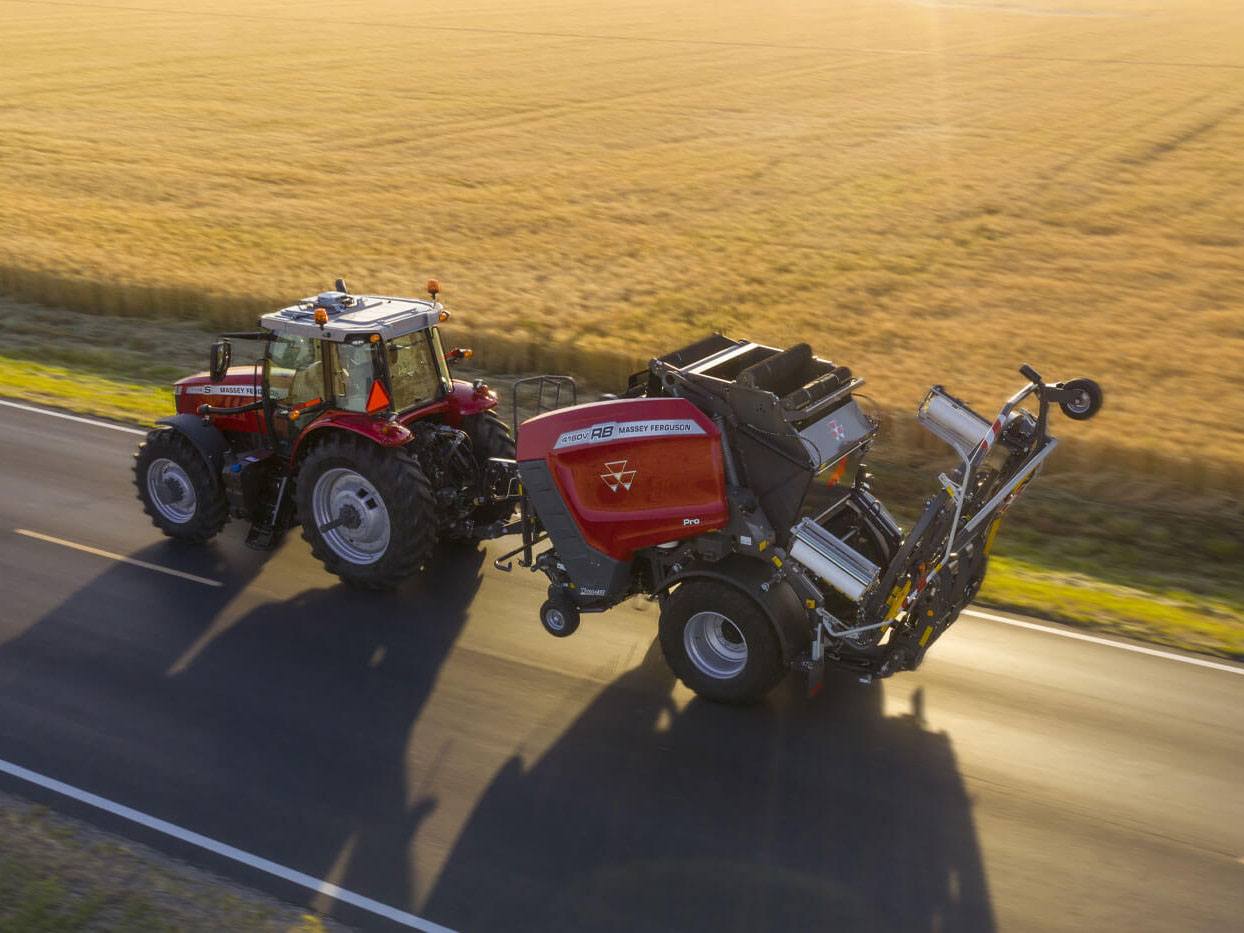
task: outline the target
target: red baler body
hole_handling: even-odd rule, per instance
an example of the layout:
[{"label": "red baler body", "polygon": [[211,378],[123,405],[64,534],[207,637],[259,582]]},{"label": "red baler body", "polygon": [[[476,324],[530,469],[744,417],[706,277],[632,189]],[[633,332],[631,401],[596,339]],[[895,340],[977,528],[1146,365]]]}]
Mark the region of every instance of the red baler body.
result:
[{"label": "red baler body", "polygon": [[689,401],[679,398],[644,398],[607,401],[554,411],[526,421],[519,432],[518,461],[544,460],[578,528],[590,546],[616,560],[628,560],[636,550],[694,536],[724,527],[728,514],[720,433],[711,420]]}]

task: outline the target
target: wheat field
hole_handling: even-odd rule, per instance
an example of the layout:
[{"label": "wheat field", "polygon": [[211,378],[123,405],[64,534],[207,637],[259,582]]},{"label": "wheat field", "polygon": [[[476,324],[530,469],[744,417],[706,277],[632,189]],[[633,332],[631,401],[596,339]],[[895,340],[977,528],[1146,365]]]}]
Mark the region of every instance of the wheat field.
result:
[{"label": "wheat field", "polygon": [[189,316],[240,324],[267,305],[325,289],[340,274],[358,291],[418,292],[426,275],[439,275],[458,322],[503,365],[562,365],[610,375],[713,329],[779,343],[804,340],[869,380],[872,395],[888,407],[911,409],[935,380],[985,409],[999,403],[1023,360],[1054,376],[1095,375],[1108,389],[1107,408],[1095,423],[1073,430],[1118,457],[1206,458],[1236,477],[1244,458],[1244,8],[1237,0],[687,0],[483,0],[476,2],[221,0],[208,6],[177,0],[0,0],[0,291],[81,309]]}]

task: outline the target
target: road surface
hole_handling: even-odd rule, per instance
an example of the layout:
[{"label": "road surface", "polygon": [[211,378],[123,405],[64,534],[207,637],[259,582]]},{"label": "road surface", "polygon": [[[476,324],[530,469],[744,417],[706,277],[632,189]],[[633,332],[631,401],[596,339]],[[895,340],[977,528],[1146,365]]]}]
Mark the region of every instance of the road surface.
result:
[{"label": "road surface", "polygon": [[[671,679],[654,644],[656,607],[641,602],[592,617],[572,639],[549,639],[535,620],[544,587],[532,573],[499,574],[481,550],[442,554],[427,578],[391,595],[353,593],[322,571],[296,533],[268,556],[246,550],[238,523],[204,549],[166,542],[141,514],[129,476],[135,435],[0,405],[0,763],[0,786],[368,929],[423,921],[463,930],[1233,930],[1244,916],[1244,681],[1235,666],[1205,667],[977,618],[964,618],[934,649],[921,671],[867,686],[836,678],[810,703],[791,682],[760,708],[739,711],[698,701]],[[48,789],[52,779],[179,828],[181,841]],[[340,887],[341,899],[298,888],[296,872]],[[270,862],[247,868],[224,845]],[[188,833],[216,841],[212,853]]]}]

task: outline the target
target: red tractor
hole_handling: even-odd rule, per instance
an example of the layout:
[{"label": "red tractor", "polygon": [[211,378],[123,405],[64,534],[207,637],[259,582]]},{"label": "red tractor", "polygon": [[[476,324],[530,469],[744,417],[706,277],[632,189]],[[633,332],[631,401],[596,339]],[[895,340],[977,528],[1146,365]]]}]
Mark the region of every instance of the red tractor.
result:
[{"label": "red tractor", "polygon": [[[156,526],[171,537],[200,544],[215,536],[232,516],[252,523],[246,543],[261,549],[272,548],[291,525],[299,524],[316,557],[345,582],[368,588],[393,587],[420,567],[439,538],[478,539],[496,535],[514,510],[512,500],[487,494],[491,471],[515,456],[511,429],[494,413],[498,397],[481,381],[469,383],[451,378],[449,365],[470,355],[470,350],[444,350],[438,328],[450,315],[436,299],[439,285],[429,281],[430,300],[350,294],[340,278],[334,289],[262,317],[256,332],[224,334],[211,348],[210,372],[181,379],[174,387],[177,415],[161,420],[136,453],[135,478],[139,499]],[[258,362],[231,366],[233,340],[259,343]]]}]

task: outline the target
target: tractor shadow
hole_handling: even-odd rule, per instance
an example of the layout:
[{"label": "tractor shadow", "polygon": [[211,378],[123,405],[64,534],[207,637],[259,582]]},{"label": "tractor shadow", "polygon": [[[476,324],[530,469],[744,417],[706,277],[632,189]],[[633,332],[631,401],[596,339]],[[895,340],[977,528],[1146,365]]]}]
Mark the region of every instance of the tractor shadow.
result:
[{"label": "tractor shadow", "polygon": [[851,679],[831,678],[821,698],[807,702],[792,679],[762,706],[737,710],[693,699],[680,710],[671,697],[673,680],[654,641],[642,665],[606,688],[547,753],[528,767],[516,756],[499,772],[467,824],[424,909],[425,916],[468,930],[735,931],[838,930],[991,931],[995,926],[967,794],[948,737],[925,728],[918,693],[911,714],[885,716],[880,683],[862,687]]},{"label": "tractor shadow", "polygon": [[[0,649],[0,739],[12,757],[28,767],[282,864],[344,886],[399,894],[413,890],[408,854],[415,827],[435,802],[409,803],[406,757],[410,732],[467,617],[468,607],[480,583],[484,551],[456,548],[436,557],[425,573],[391,593],[363,592],[338,584],[304,591],[289,599],[245,586],[263,564],[260,555],[215,553],[210,545],[175,564],[188,572],[229,581],[225,588],[212,588],[121,565],[110,568]],[[169,545],[162,543],[129,556],[169,566]],[[290,900],[308,902],[313,895],[293,888],[279,892]],[[232,621],[212,634],[223,612]],[[133,828],[121,824],[108,827],[132,836]],[[89,811],[74,814],[108,823]]]}]

